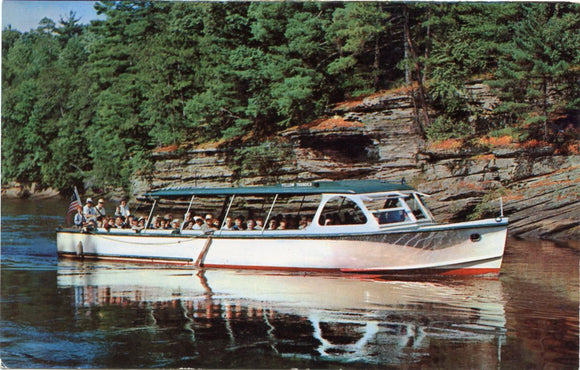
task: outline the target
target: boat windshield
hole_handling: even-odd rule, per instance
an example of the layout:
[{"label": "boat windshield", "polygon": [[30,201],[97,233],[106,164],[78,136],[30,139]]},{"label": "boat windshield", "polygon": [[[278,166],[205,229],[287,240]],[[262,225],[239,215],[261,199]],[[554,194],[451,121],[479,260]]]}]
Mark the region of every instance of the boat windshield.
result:
[{"label": "boat windshield", "polygon": [[396,193],[398,194],[383,194],[372,196],[366,196],[362,198],[364,203],[367,208],[375,217],[380,225],[409,221],[414,221],[431,220],[433,219],[430,213],[425,207],[420,195],[416,193],[410,194]]},{"label": "boat windshield", "polygon": [[432,217],[426,209],[420,195],[416,193],[411,197],[409,197],[406,201],[416,219],[419,220],[428,220],[432,218]]},{"label": "boat windshield", "polygon": [[411,221],[407,213],[407,208],[405,203],[402,199],[403,194],[398,195],[386,195],[368,196],[363,198],[364,203],[368,210],[373,214],[380,225],[387,224],[409,221]]}]

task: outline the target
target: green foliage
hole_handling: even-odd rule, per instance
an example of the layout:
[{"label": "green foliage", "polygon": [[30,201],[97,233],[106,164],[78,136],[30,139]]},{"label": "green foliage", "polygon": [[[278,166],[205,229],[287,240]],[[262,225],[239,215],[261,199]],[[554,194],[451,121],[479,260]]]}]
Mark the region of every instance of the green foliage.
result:
[{"label": "green foliage", "polygon": [[515,141],[522,141],[526,140],[528,136],[528,132],[517,127],[513,126],[508,126],[503,128],[490,131],[488,134],[489,137],[494,137],[498,138],[507,136],[512,138]]},{"label": "green foliage", "polygon": [[394,25],[391,21],[391,15],[384,4],[379,3],[350,2],[345,4],[344,8],[339,8],[334,11],[332,20],[329,24],[326,36],[328,43],[334,46],[339,55],[327,65],[327,71],[331,76],[335,76],[340,86],[352,96],[360,95],[391,86],[381,82],[381,77],[386,76],[385,69],[388,59],[382,55],[396,51],[387,40],[392,37]]},{"label": "green foliage", "polygon": [[547,136],[547,122],[551,113],[567,109],[579,109],[580,93],[580,71],[578,67],[580,63],[580,7],[576,4],[521,4],[521,18],[510,25],[514,37],[500,45],[501,54],[494,80],[489,83],[498,89],[502,102],[497,108],[498,113],[503,114],[508,122],[523,124],[533,128],[543,125],[544,135]]},{"label": "green foliage", "polygon": [[437,114],[425,131],[433,139],[462,137],[473,132],[469,118],[480,113],[471,103],[464,86],[474,75],[492,76],[502,101],[495,111],[504,121],[489,130],[516,130],[523,135],[527,127],[544,126],[554,113],[579,107],[580,15],[578,4],[516,3],[476,4],[349,2],[342,3],[296,2],[190,2],[100,1],[94,6],[104,18],[83,27],[73,12],[57,21],[43,18],[36,30],[24,33],[5,28],[2,35],[2,181],[34,182],[67,191],[72,186],[129,187],[135,177],[149,178],[154,166],[149,152],[158,145],[226,141],[234,151],[231,160],[239,175],[276,175],[275,162],[291,154],[272,138],[289,126],[303,124],[323,115],[329,105],[351,97],[399,86],[411,70],[413,82],[425,88],[425,100]]},{"label": "green foliage", "polygon": [[441,115],[434,120],[426,129],[426,134],[429,139],[434,140],[442,140],[454,138],[464,138],[470,136],[472,133],[472,127],[467,121],[458,121],[445,115]]},{"label": "green foliage", "polygon": [[267,140],[258,144],[248,145],[235,149],[232,158],[232,167],[238,178],[245,177],[253,177],[258,176],[275,178],[282,174],[279,163],[287,161],[293,155],[291,147],[287,144],[274,140]]},{"label": "green foliage", "polygon": [[481,202],[477,204],[471,214],[467,218],[467,220],[472,221],[481,219],[486,218],[496,217],[500,216],[500,198],[508,193],[507,189],[503,187],[499,187],[487,193],[482,197]]}]

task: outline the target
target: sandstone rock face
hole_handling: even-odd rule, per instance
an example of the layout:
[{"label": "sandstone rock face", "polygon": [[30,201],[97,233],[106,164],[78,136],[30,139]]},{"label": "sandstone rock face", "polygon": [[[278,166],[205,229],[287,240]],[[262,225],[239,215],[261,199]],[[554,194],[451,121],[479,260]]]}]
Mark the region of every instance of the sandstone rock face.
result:
[{"label": "sandstone rock face", "polygon": [[[438,222],[464,221],[468,218],[495,217],[500,215],[500,196],[503,202],[503,214],[510,219],[509,236],[552,238],[557,239],[580,238],[580,155],[556,155],[551,148],[525,149],[514,145],[489,149],[430,149],[417,133],[412,102],[406,93],[381,93],[357,102],[339,105],[334,110],[334,117],[291,128],[282,133],[283,138],[292,143],[294,156],[278,164],[275,177],[254,176],[237,181],[227,159],[228,149],[190,150],[180,154],[164,153],[156,154],[156,174],[150,183],[135,181],[135,193],[167,186],[225,186],[336,179],[354,179],[371,178],[398,181],[404,179],[419,190],[431,195],[427,202]],[[473,104],[479,104],[482,112],[491,110],[496,101],[485,84],[475,84],[469,87]]]}]

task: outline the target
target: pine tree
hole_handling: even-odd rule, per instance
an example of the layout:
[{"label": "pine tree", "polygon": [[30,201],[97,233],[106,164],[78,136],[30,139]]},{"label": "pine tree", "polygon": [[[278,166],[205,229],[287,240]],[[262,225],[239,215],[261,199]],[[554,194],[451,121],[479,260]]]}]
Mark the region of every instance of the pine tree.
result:
[{"label": "pine tree", "polygon": [[539,123],[545,140],[549,138],[548,126],[549,116],[552,112],[563,109],[578,108],[579,86],[580,75],[577,66],[580,60],[580,36],[578,32],[580,24],[579,6],[575,4],[522,4],[522,19],[513,25],[513,39],[502,46],[503,54],[499,60],[496,79],[493,83],[501,92],[502,103],[496,110],[507,117],[509,124],[521,122],[524,126],[537,127]]},{"label": "pine tree", "polygon": [[326,38],[338,55],[329,63],[327,70],[330,75],[335,76],[341,85],[353,95],[368,94],[389,86],[383,79],[386,74],[384,66],[388,53],[393,53],[393,32],[392,17],[384,3],[363,3],[353,2],[337,8],[333,13],[332,23],[327,27]]}]

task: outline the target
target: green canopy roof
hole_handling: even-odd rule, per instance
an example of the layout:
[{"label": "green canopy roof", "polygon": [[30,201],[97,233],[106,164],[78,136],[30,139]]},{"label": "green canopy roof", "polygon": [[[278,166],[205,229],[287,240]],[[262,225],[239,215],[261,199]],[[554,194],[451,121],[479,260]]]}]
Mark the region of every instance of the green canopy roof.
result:
[{"label": "green canopy roof", "polygon": [[264,186],[230,187],[218,188],[196,187],[182,187],[166,188],[154,191],[144,194],[146,196],[156,198],[163,198],[180,197],[197,195],[201,196],[238,195],[272,195],[276,194],[295,195],[301,195],[331,193],[339,193],[358,194],[397,191],[410,190],[414,189],[403,182],[399,183],[388,182],[380,180],[344,180],[342,181],[327,181],[303,183],[277,184],[279,185]]}]

